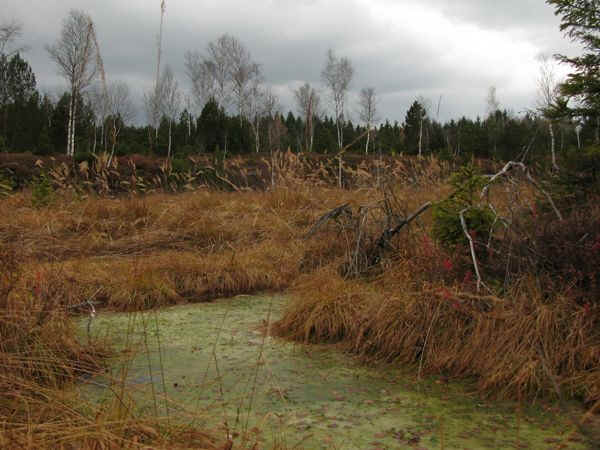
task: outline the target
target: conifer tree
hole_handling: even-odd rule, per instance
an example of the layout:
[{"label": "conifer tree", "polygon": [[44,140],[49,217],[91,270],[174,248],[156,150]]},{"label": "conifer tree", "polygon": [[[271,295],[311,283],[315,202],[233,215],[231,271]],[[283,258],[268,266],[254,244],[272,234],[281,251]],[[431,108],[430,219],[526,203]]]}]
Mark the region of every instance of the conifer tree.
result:
[{"label": "conifer tree", "polygon": [[563,95],[576,100],[576,105],[570,108],[571,115],[592,118],[596,119],[596,143],[600,143],[600,0],[547,0],[547,3],[555,8],[555,15],[561,16],[560,30],[565,32],[567,36],[583,45],[584,52],[581,56],[569,57],[562,55],[557,56],[561,62],[571,65],[574,71],[568,75],[567,79],[561,86],[561,91]]}]

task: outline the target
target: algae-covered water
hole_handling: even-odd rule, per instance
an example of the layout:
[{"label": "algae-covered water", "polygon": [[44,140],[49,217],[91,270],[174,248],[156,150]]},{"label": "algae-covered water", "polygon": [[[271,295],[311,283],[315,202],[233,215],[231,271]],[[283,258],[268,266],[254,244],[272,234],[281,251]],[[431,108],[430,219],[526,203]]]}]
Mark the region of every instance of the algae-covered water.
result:
[{"label": "algae-covered water", "polygon": [[266,335],[263,331],[279,316],[286,299],[282,297],[265,296],[261,297],[240,297],[209,303],[175,307],[142,314],[101,314],[92,324],[92,335],[108,336],[124,350],[121,357],[114,359],[110,374],[90,380],[80,387],[82,394],[94,402],[109,402],[110,392],[120,385],[135,402],[138,413],[148,411],[177,421],[193,423],[234,437],[241,446],[258,441],[261,448],[271,448],[278,443],[286,448],[317,449],[381,449],[418,448],[423,449],[586,448],[574,432],[570,422],[540,407],[523,411],[514,404],[484,401],[462,385],[429,379],[418,381],[412,372],[388,366],[368,368],[331,347],[295,345]]}]

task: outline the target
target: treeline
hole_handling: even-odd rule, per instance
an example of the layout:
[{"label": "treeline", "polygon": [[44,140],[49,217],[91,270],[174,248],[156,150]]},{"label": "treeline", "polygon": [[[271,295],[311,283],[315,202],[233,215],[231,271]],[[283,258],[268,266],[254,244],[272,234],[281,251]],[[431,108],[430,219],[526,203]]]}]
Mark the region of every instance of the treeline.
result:
[{"label": "treeline", "polygon": [[[533,156],[549,155],[550,137],[545,121],[532,113],[518,117],[505,110],[497,110],[484,119],[471,119],[466,117],[442,123],[426,116],[421,120],[424,109],[416,100],[407,113],[403,123],[386,121],[373,127],[369,153],[384,154],[436,154],[444,158],[463,157],[478,157],[505,160],[514,158],[526,151]],[[251,124],[244,116],[228,114],[212,99],[196,118],[185,108],[172,128],[172,154],[174,158],[200,153],[242,154],[257,151],[268,152],[280,149],[301,152],[305,150],[305,120],[292,112],[262,118],[258,148]],[[10,67],[20,70],[16,77],[22,84],[12,91],[0,108],[0,152],[29,152],[40,155],[65,154],[70,95],[67,91],[57,100],[38,92],[35,85],[35,77],[26,62],[17,53],[9,61]],[[119,117],[106,117],[104,122],[98,120],[89,101],[78,95],[77,102],[79,112],[76,119],[76,157],[83,158],[90,154],[110,150],[113,143],[113,121],[122,122]],[[115,147],[117,155],[138,154],[166,156],[169,142],[169,120],[163,116],[156,135],[152,127],[121,124]],[[566,121],[559,124],[555,131],[558,152],[595,143],[595,122],[586,121],[580,133],[579,145],[574,125]],[[326,115],[313,117],[313,152],[334,154],[338,150],[335,119]],[[366,126],[348,120],[343,123],[343,134],[351,152],[365,152]]]},{"label": "treeline", "polygon": [[[425,117],[421,126],[419,113],[425,109],[416,100],[407,113],[404,123],[386,121],[374,128],[370,152],[386,154],[418,154],[420,136],[423,153],[435,153],[444,157],[469,156],[492,158],[502,160],[514,158],[526,149],[533,155],[548,154],[550,139],[544,121],[533,114],[518,117],[507,112],[498,110],[484,119],[473,120],[465,117],[444,123]],[[65,152],[70,94],[65,92],[57,101],[37,91],[35,77],[28,63],[17,53],[5,65],[12,71],[10,91],[0,110],[0,151],[17,152],[30,152],[41,155]],[[214,101],[209,101],[199,116],[195,117],[185,108],[172,130],[173,157],[183,157],[190,154],[218,152],[234,154],[248,153],[256,150],[255,138],[248,120],[244,117],[228,114]],[[259,151],[268,151],[289,148],[296,153],[304,150],[305,120],[290,112],[284,116],[280,114],[263,118]],[[79,156],[110,149],[112,140],[111,131],[113,117],[107,117],[103,124],[98,123],[90,102],[80,96],[77,100],[79,113],[76,120],[76,151]],[[116,147],[116,155],[143,154],[167,155],[169,121],[164,117],[159,124],[157,144],[151,147],[154,131],[148,126],[122,126]],[[333,153],[337,151],[336,124],[333,118],[326,116],[313,118],[314,136],[313,150],[319,153]],[[351,143],[348,151],[365,152],[365,137],[366,126],[345,121],[343,130],[346,142]],[[557,145],[559,152],[577,146],[577,136],[573,125],[565,121],[557,130]],[[581,133],[581,145],[594,143],[595,137],[595,123],[586,122]]]}]

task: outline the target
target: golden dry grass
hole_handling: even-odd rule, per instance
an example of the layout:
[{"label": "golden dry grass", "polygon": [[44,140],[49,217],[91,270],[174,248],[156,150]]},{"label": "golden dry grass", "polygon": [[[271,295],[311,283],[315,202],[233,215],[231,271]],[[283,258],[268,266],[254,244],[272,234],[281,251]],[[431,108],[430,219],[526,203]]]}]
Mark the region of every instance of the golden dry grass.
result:
[{"label": "golden dry grass", "polygon": [[[16,335],[9,349],[5,340],[0,357],[3,373],[11,374],[14,396],[3,406],[3,437],[12,436],[9,444],[49,446],[52,439],[91,448],[153,445],[172,448],[185,447],[185,435],[196,436],[206,448],[215,448],[220,444],[195,430],[161,433],[161,422],[101,414],[94,420],[65,406],[59,386],[81,371],[99,367],[103,350],[78,344],[67,319],[68,307],[92,297],[104,308],[133,311],[186,302],[205,301],[241,294],[289,290],[292,299],[282,319],[273,327],[277,335],[299,341],[336,343],[368,360],[409,363],[422,372],[441,372],[454,377],[475,376],[483,393],[524,398],[557,394],[578,397],[592,404],[600,401],[600,330],[598,304],[584,307],[570,298],[568,290],[544,291],[533,274],[522,274],[501,297],[476,295],[468,256],[449,253],[430,239],[431,215],[425,213],[394,239],[395,250],[388,253],[377,270],[355,279],[344,279],[339,272],[355,242],[352,224],[327,223],[309,238],[304,237],[321,214],[347,202],[355,212],[362,205],[374,205],[382,199],[379,190],[367,187],[344,190],[308,183],[284,166],[277,190],[227,193],[202,190],[174,195],[158,193],[141,197],[134,195],[116,199],[91,196],[82,198],[63,192],[47,207],[33,208],[27,191],[0,200],[0,245],[6,254],[18,246],[18,264],[0,277],[4,286],[1,337]],[[421,182],[394,185],[394,196],[405,217],[427,201],[438,201],[451,194],[451,188],[439,180],[440,167],[432,167],[435,161],[413,163],[402,160],[394,166],[404,181],[419,166]],[[382,230],[384,217],[375,212],[363,231],[372,239]],[[495,195],[496,205],[503,212],[514,206],[512,197],[499,189]],[[535,195],[531,189],[521,193],[524,204],[533,204]],[[366,181],[373,182],[359,164],[351,169]],[[283,165],[303,164],[289,159],[277,163]],[[31,391],[46,392],[34,400]],[[65,430],[66,420],[74,425]],[[33,404],[36,414],[29,413]]]},{"label": "golden dry grass", "polygon": [[[340,201],[351,201],[355,194],[345,191],[302,188],[263,192],[227,193],[199,191],[176,195],[159,194],[115,199],[91,196],[83,199],[64,193],[57,194],[50,207],[32,208],[28,192],[21,192],[1,200],[0,247],[2,254],[0,320],[0,386],[5,393],[0,402],[0,445],[4,448],[112,448],[153,446],[163,448],[224,448],[228,446],[198,431],[168,428],[160,418],[142,418],[118,414],[119,407],[82,412],[77,399],[69,398],[62,389],[80,376],[99,370],[107,353],[104,348],[77,341],[69,316],[78,311],[68,308],[91,298],[102,308],[131,311],[190,301],[207,301],[222,297],[266,291],[282,291],[291,285],[301,270],[310,270],[301,263],[312,254],[311,247],[304,248],[302,236],[323,209],[334,206]],[[359,198],[365,200],[369,194],[365,191]]]}]

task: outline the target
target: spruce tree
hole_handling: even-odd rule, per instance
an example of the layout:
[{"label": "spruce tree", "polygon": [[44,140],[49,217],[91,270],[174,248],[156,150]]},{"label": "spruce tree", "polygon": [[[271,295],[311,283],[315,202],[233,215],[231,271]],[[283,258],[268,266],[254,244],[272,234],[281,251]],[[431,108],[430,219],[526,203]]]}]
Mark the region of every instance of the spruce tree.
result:
[{"label": "spruce tree", "polygon": [[596,140],[600,139],[598,132],[600,128],[600,0],[547,0],[548,4],[554,6],[556,15],[561,17],[560,29],[565,32],[567,36],[583,45],[584,51],[581,56],[569,57],[562,55],[556,55],[559,60],[572,66],[574,71],[568,75],[567,79],[561,86],[561,93],[566,96],[577,100],[576,106],[570,108],[571,115],[592,118],[596,119],[597,131]]}]

